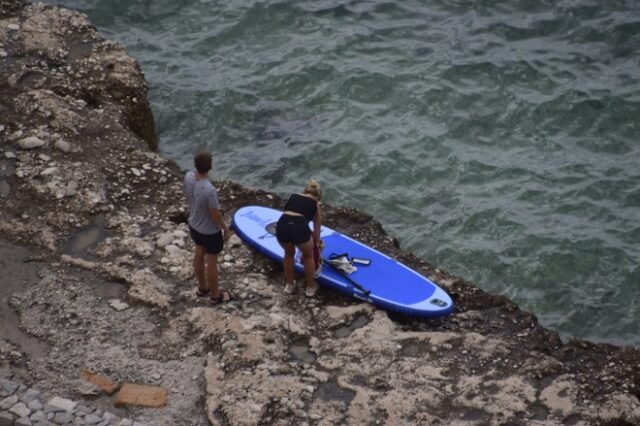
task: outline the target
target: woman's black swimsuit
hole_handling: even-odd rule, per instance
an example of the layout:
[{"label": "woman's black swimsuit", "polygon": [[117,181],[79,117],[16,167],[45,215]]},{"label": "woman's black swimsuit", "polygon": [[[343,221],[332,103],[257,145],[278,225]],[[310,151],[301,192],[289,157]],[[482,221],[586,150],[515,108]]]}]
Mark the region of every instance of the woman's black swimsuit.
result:
[{"label": "woman's black swimsuit", "polygon": [[317,203],[313,198],[298,194],[292,194],[285,205],[284,210],[301,214],[304,216],[296,216],[285,214],[281,216],[277,224],[276,231],[276,237],[280,243],[292,243],[296,245],[307,242],[310,238],[312,233],[309,227],[309,222],[315,217],[317,210]]}]

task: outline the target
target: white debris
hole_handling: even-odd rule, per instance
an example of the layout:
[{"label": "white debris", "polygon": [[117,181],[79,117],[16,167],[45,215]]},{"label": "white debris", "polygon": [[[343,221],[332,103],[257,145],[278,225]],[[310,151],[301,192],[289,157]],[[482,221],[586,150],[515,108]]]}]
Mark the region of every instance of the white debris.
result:
[{"label": "white debris", "polygon": [[112,299],[108,302],[110,306],[117,311],[121,311],[125,310],[130,307],[129,306],[128,304],[124,302],[119,299]]}]

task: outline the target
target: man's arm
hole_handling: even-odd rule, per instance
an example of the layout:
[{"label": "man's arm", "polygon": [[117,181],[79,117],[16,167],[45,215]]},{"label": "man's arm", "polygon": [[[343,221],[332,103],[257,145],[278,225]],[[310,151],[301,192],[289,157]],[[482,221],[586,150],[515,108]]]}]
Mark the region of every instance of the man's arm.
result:
[{"label": "man's arm", "polygon": [[211,214],[212,219],[216,224],[222,231],[224,240],[228,240],[231,235],[232,231],[230,229],[226,224],[221,214],[220,213],[219,209],[215,208],[209,208],[210,216]]}]

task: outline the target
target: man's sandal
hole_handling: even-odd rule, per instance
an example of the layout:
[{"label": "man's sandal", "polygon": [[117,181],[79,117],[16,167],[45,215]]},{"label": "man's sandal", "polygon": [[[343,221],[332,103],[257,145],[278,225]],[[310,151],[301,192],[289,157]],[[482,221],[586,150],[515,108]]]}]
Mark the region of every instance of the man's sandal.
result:
[{"label": "man's sandal", "polygon": [[215,297],[211,296],[210,298],[210,302],[212,305],[216,305],[221,303],[225,303],[230,301],[234,299],[232,298],[231,294],[227,291],[220,291],[218,297]]},{"label": "man's sandal", "polygon": [[196,296],[199,297],[203,297],[208,295],[209,294],[209,290],[203,290],[199,288],[197,288],[196,292]]}]

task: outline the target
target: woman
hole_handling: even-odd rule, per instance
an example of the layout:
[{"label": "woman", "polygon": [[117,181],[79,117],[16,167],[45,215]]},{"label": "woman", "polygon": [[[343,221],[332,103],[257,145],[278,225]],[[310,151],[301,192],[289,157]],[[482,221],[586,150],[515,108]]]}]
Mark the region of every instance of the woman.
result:
[{"label": "woman", "polygon": [[[306,288],[305,293],[307,297],[312,297],[317,293],[318,287],[314,280],[315,264],[313,254],[314,240],[320,245],[321,211],[320,202],[322,193],[318,182],[310,179],[302,194],[292,194],[285,205],[283,213],[277,224],[276,231],[276,238],[285,251],[284,262],[285,292],[290,295],[295,291],[294,274],[294,258],[296,246],[301,252],[303,260]],[[313,219],[313,233],[309,228],[309,223]]]}]

